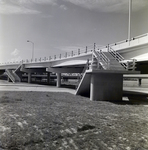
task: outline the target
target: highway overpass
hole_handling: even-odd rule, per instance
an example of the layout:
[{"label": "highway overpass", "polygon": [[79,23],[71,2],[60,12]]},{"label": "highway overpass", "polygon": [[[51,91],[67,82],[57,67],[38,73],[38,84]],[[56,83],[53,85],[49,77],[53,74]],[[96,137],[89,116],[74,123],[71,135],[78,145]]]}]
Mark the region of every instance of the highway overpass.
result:
[{"label": "highway overpass", "polygon": [[[87,48],[83,53],[78,50],[77,54],[72,52],[68,56],[66,52],[64,58],[60,55],[53,58],[46,59],[42,60],[42,58],[29,61],[30,60],[24,60],[17,62],[12,63],[8,62],[0,64],[0,73],[6,72],[9,80],[13,82],[21,82],[21,74],[25,72],[28,76],[28,81],[30,84],[32,74],[35,74],[44,72],[48,73],[48,84],[50,81],[50,73],[54,72],[57,76],[57,87],[60,87],[61,83],[61,73],[76,73],[81,75],[82,79],[75,94],[81,94],[81,90],[83,94],[88,92],[92,100],[98,99],[98,94],[97,97],[92,95],[92,89],[99,87],[94,86],[93,88],[94,83],[94,79],[98,84],[103,84],[97,81],[98,77],[105,82],[108,82],[113,79],[116,84],[117,82],[113,76],[118,78],[120,81],[120,86],[118,83],[118,87],[111,87],[115,90],[120,89],[119,93],[121,94],[117,98],[117,99],[121,98],[123,77],[123,74],[132,74],[139,73],[138,70],[144,74],[148,74],[148,59],[148,33],[135,37],[130,40],[126,40],[107,45],[103,47],[98,47],[95,43],[93,48],[88,50]],[[84,87],[86,87],[81,84],[86,84],[88,81],[87,88],[86,92],[83,91]],[[106,97],[102,95],[99,99],[106,99]],[[110,91],[110,89],[105,89],[109,87],[105,87],[104,90],[106,91]],[[111,97],[116,99],[115,94]],[[112,76],[110,79],[108,75]],[[104,77],[102,76],[106,76],[106,80]]]}]

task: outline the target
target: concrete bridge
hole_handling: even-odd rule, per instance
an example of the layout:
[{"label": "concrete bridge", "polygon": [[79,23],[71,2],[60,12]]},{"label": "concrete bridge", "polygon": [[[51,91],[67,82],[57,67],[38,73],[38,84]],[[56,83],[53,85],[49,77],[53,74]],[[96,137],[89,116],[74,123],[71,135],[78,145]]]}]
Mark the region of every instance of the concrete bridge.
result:
[{"label": "concrete bridge", "polygon": [[[73,51],[68,57],[67,52],[63,58],[60,54],[58,58],[56,56],[52,59],[45,60],[37,59],[29,61],[28,60],[19,62],[0,64],[0,73],[6,72],[4,73],[7,74],[9,81],[16,82],[21,82],[21,73],[28,73],[28,83],[32,82],[31,81],[31,75],[37,73],[48,72],[48,84],[50,81],[50,73],[52,72],[56,73],[57,77],[57,87],[61,87],[61,73],[78,73],[82,75],[82,79],[77,89],[76,94],[83,95],[89,95],[91,100],[119,100],[122,98],[122,94],[123,74],[131,74],[140,73],[136,71],[140,71],[143,73],[148,73],[148,70],[144,68],[148,68],[148,34],[144,34],[133,38],[130,41],[126,40],[119,42],[107,45],[103,47],[98,47],[95,43],[93,48],[89,50],[86,48],[85,52],[81,53],[79,49],[78,52],[75,56]],[[115,93],[108,96],[106,96],[108,92]],[[99,93],[97,89],[101,89]],[[115,84],[117,86],[110,86]],[[135,66],[139,66],[136,68]],[[109,83],[108,84],[103,83]]]}]

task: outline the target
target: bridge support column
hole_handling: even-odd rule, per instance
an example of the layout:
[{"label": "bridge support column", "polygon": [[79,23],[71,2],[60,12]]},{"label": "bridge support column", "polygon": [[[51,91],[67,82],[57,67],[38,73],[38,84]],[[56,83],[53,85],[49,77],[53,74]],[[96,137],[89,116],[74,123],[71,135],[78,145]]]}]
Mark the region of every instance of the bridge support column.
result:
[{"label": "bridge support column", "polygon": [[59,87],[61,86],[61,73],[57,73],[57,85],[56,83],[57,87]]},{"label": "bridge support column", "polygon": [[28,73],[28,83],[31,83],[31,73]]},{"label": "bridge support column", "polygon": [[118,74],[114,73],[116,74],[109,73],[103,74],[105,73],[101,74],[103,73],[99,74],[93,74],[91,75],[90,84],[90,100],[114,100],[114,101],[118,100],[118,101],[122,100],[123,80],[123,74]]},{"label": "bridge support column", "polygon": [[48,72],[47,75],[47,84],[50,84],[50,72]]}]

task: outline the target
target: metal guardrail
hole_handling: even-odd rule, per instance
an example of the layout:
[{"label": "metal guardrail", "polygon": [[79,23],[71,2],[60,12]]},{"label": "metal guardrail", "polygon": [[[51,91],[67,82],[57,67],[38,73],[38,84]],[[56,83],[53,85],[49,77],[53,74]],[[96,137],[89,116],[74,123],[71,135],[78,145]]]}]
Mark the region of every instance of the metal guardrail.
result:
[{"label": "metal guardrail", "polygon": [[12,62],[0,63],[0,65],[9,65],[13,64],[12,65],[16,64],[16,65],[21,63],[24,64],[30,63],[45,62],[55,61],[58,60],[65,59],[78,56],[84,54],[82,55],[86,54],[91,53],[93,48],[93,46],[86,46],[85,48],[81,49],[79,49],[76,51],[65,52],[65,53],[52,56],[46,57],[35,58],[34,60],[30,59],[25,59],[20,61]]},{"label": "metal guardrail", "polygon": [[146,33],[132,38],[129,40],[128,39],[114,43],[108,45],[110,46],[119,45],[127,42],[134,41],[134,40],[142,38],[148,36],[148,33]]}]

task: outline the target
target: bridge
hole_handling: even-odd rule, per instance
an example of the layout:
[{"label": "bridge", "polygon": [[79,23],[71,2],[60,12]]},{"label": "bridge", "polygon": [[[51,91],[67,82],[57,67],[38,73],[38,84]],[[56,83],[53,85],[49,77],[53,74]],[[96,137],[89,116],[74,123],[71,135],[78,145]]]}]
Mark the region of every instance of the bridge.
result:
[{"label": "bridge", "polygon": [[4,73],[8,76],[8,80],[13,82],[13,83],[17,82],[21,82],[22,78],[22,73],[26,73],[28,77],[28,83],[31,83],[32,74],[36,74],[46,72],[48,76],[48,83],[50,83],[50,75],[52,72],[56,73],[57,79],[57,84],[56,82],[57,87],[61,87],[61,73],[70,73],[80,75],[81,79],[76,91],[76,94],[79,95],[90,96],[90,100],[121,100],[122,96],[123,80],[123,74],[135,74],[140,73],[139,71],[144,74],[148,73],[148,66],[148,33],[135,37],[130,40],[126,40],[100,47],[95,44],[91,50],[86,47],[85,51],[81,52],[80,49],[75,53],[72,51],[70,54],[66,53],[63,57],[60,53],[60,55],[43,59],[25,60],[18,62],[7,62],[0,65],[0,74]]}]

